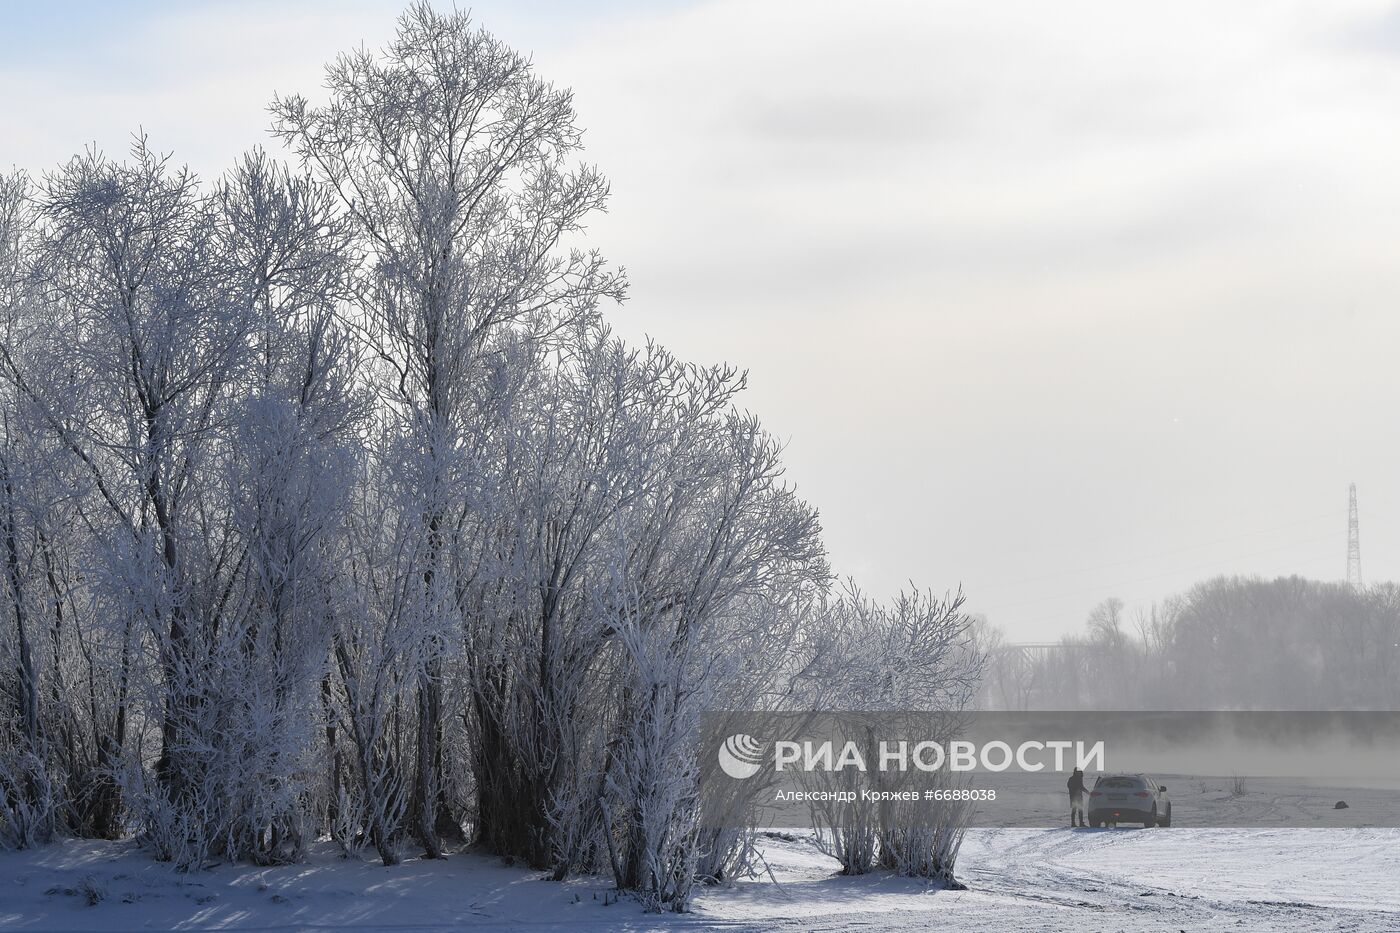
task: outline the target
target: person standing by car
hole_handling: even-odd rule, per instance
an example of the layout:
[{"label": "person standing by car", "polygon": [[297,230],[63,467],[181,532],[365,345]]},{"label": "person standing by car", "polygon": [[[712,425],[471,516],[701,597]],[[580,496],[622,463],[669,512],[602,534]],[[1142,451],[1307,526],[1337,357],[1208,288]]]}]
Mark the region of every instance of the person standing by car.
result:
[{"label": "person standing by car", "polygon": [[1081,769],[1075,768],[1067,782],[1067,786],[1070,798],[1071,812],[1071,826],[1083,827],[1087,825],[1085,821],[1084,800],[1085,790],[1084,777]]}]

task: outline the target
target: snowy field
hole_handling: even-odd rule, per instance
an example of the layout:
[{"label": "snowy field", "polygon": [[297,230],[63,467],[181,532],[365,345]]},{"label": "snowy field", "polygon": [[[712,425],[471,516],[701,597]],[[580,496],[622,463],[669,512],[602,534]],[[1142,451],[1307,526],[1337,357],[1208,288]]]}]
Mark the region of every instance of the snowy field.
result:
[{"label": "snowy field", "polygon": [[540,930],[804,930],[857,931],[943,929],[977,931],[1198,931],[1400,931],[1400,829],[1172,829],[1067,830],[986,829],[970,831],[959,868],[969,891],[931,890],[914,881],[886,876],[844,878],[805,840],[768,839],[765,850],[774,878],[703,892],[690,915],[653,915],[626,898],[616,904],[602,879],[576,879],[559,885],[485,855],[460,854],[439,862],[411,860],[395,868],[345,861],[326,848],[301,865],[272,868],[221,866],[199,874],[179,875],[125,842],[63,841],[34,852],[0,854],[0,930],[335,930],[433,931],[465,928]]},{"label": "snowy field", "polygon": [[[1244,778],[1246,793],[1233,793],[1231,776],[1184,775],[1157,771],[1152,775],[1168,788],[1173,808],[1173,823],[1176,828],[1220,827],[1243,828],[1361,828],[1400,825],[1400,784],[1393,780],[1380,787],[1374,779],[1348,782],[1335,777],[1318,779],[1263,777]],[[1061,777],[1008,772],[997,775],[978,774],[972,781],[974,787],[998,789],[997,802],[982,804],[977,817],[978,825],[1008,827],[1044,827],[1047,813],[1068,822],[1067,800]],[[1343,799],[1349,807],[1338,810],[1333,805]]]}]

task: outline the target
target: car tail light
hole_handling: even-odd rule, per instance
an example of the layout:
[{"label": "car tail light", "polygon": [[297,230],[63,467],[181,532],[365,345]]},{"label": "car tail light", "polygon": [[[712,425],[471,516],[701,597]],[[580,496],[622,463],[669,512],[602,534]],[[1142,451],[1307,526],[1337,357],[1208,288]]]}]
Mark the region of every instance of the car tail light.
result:
[{"label": "car tail light", "polygon": [[1135,796],[1144,798],[1150,796],[1150,792],[1143,790],[1145,791],[1141,791],[1135,792]]}]

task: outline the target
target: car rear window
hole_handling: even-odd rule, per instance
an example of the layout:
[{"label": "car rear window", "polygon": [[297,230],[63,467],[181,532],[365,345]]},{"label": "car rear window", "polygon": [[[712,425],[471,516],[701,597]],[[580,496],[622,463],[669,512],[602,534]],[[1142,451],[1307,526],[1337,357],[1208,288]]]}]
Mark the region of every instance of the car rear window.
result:
[{"label": "car rear window", "polygon": [[1110,777],[1101,779],[1095,784],[1096,788],[1117,789],[1121,788],[1125,789],[1129,789],[1138,787],[1140,783],[1138,780],[1126,777]]}]

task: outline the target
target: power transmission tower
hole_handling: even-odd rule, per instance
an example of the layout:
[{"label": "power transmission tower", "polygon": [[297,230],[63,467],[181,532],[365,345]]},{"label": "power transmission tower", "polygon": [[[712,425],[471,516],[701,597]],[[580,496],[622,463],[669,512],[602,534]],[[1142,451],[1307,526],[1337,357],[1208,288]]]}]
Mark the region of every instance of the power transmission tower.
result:
[{"label": "power transmission tower", "polygon": [[1347,582],[1356,591],[1364,588],[1360,559],[1359,526],[1356,487],[1352,482],[1349,491],[1348,550],[1347,555]]}]

